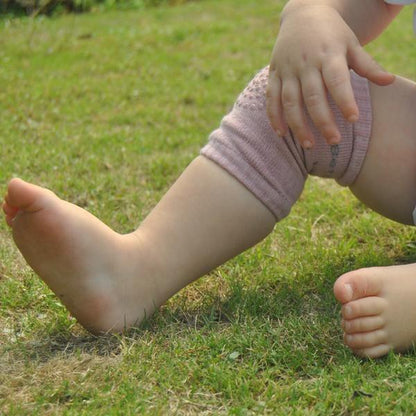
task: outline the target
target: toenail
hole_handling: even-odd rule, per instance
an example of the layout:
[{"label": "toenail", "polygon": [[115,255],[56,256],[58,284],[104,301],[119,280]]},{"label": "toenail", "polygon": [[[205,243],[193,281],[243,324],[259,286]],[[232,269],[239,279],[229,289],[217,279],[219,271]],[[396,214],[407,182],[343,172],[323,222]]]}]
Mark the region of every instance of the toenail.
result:
[{"label": "toenail", "polygon": [[353,296],[353,290],[351,285],[347,283],[347,284],[344,285],[346,298],[348,298],[345,300],[349,301],[352,300]]},{"label": "toenail", "polygon": [[349,317],[352,313],[352,308],[349,306],[345,306],[344,309],[344,316]]}]

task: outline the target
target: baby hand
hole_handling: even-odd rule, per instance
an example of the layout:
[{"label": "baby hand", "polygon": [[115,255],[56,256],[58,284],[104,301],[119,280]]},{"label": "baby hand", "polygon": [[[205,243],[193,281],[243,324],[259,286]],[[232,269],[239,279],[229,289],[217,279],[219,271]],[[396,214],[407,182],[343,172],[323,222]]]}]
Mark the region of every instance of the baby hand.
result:
[{"label": "baby hand", "polygon": [[306,120],[305,111],[307,111],[312,121],[329,144],[339,143],[341,136],[328,103],[327,94],[330,94],[346,119],[351,122],[357,121],[359,115],[351,84],[349,70],[352,69],[360,75],[379,85],[387,85],[394,81],[394,76],[384,71],[364,50],[353,32],[336,10],[327,6],[308,6],[286,15],[283,20],[272,54],[267,91],[267,111],[272,126],[281,137],[286,133],[288,126],[304,148],[311,148],[315,142],[312,131]]}]

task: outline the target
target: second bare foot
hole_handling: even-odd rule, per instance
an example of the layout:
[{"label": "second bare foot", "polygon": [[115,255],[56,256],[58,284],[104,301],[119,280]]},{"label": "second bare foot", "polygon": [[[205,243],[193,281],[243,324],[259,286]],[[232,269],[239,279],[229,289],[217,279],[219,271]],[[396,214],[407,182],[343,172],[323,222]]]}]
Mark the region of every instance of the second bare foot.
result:
[{"label": "second bare foot", "polygon": [[342,325],[344,332],[344,340],[347,346],[356,354],[363,357],[375,358],[385,355],[390,351],[403,352],[413,347],[416,340],[416,264],[362,269],[343,274],[336,282],[334,288],[335,296],[342,305]]}]

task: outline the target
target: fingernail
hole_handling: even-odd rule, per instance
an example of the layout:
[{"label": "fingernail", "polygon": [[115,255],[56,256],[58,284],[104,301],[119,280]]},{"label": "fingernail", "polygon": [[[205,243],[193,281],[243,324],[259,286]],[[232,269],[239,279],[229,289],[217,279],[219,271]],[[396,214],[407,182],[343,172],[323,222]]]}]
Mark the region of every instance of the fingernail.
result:
[{"label": "fingernail", "polygon": [[329,144],[332,145],[339,144],[340,140],[339,138],[334,136],[335,137],[330,138],[329,140]]},{"label": "fingernail", "polygon": [[309,141],[307,140],[303,142],[303,147],[306,149],[310,149],[312,147],[312,143]]},{"label": "fingernail", "polygon": [[348,118],[348,120],[350,123],[354,123],[358,121],[358,116],[356,115],[350,115]]},{"label": "fingernail", "polygon": [[279,137],[283,137],[285,135],[281,132],[282,131],[278,129],[274,130],[276,131],[276,133]]}]

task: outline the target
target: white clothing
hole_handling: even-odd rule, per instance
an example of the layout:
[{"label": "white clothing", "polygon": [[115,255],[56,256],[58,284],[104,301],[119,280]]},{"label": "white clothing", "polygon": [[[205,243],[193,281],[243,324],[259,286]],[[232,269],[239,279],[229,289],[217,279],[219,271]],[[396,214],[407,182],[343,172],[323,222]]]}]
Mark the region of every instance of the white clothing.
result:
[{"label": "white clothing", "polygon": [[386,3],[400,5],[405,5],[409,4],[416,3],[416,0],[385,0]]}]

